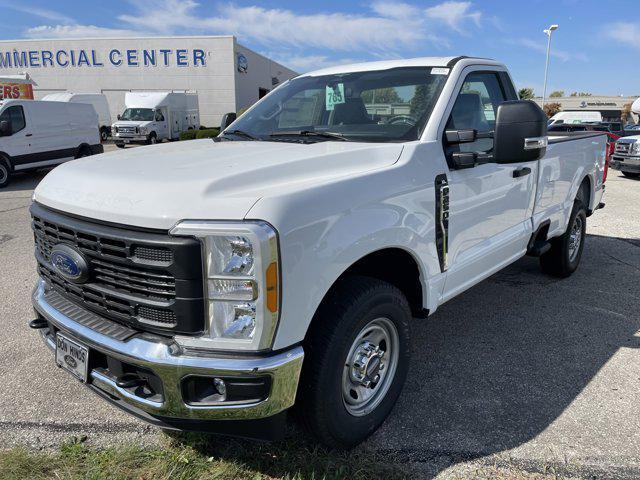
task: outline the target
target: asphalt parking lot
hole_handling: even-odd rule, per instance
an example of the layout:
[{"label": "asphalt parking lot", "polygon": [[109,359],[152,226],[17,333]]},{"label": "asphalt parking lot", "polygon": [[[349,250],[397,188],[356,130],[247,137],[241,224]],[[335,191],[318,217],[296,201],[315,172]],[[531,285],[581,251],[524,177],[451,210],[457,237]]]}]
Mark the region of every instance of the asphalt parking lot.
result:
[{"label": "asphalt parking lot", "polygon": [[[606,208],[588,219],[588,237],[580,270],[568,280],[558,280],[539,273],[536,259],[525,258],[445,305],[427,320],[415,320],[412,368],[402,396],[388,421],[363,447],[375,457],[412,467],[418,476],[458,476],[478,465],[495,465],[538,472],[549,471],[569,476],[607,478],[637,478],[640,474],[640,277],[640,183],[610,171],[605,198]],[[146,444],[159,442],[163,433],[107,405],[54,365],[53,356],[26,324],[32,317],[29,295],[36,279],[28,212],[32,191],[45,173],[17,177],[9,187],[0,191],[0,321],[3,325],[3,347],[0,351],[0,445],[23,444],[38,448],[56,445],[71,435],[86,435],[92,444],[107,445],[131,441]]]}]

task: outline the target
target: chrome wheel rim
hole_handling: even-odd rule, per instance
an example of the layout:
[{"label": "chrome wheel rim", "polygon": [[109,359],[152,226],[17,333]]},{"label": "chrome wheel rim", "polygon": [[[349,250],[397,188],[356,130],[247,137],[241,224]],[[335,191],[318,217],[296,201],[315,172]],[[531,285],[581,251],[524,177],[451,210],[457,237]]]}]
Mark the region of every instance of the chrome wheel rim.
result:
[{"label": "chrome wheel rim", "polygon": [[378,318],[368,323],[355,337],[346,359],[342,377],[342,394],[344,406],[350,415],[357,416],[367,415],[377,407],[385,397],[393,381],[397,369],[399,354],[399,336],[395,325],[387,318]]},{"label": "chrome wheel rim", "polygon": [[583,222],[581,216],[576,216],[573,223],[569,236],[569,258],[570,262],[574,262],[578,255],[583,236],[582,232]]},{"label": "chrome wheel rim", "polygon": [[5,182],[8,176],[8,172],[7,168],[3,165],[0,165],[0,184]]}]

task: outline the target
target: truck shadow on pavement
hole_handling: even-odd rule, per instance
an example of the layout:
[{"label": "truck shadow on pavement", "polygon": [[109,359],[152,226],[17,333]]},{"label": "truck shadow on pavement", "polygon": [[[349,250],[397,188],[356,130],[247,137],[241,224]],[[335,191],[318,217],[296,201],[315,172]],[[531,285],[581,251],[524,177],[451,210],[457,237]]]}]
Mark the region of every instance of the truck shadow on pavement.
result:
[{"label": "truck shadow on pavement", "polygon": [[[399,475],[428,478],[455,464],[510,450],[532,440],[558,419],[619,349],[640,347],[640,339],[634,335],[640,328],[637,287],[640,282],[640,241],[589,235],[580,268],[571,278],[560,280],[540,273],[537,259],[525,258],[443,306],[427,320],[415,320],[411,369],[402,395],[389,420],[355,453],[334,457],[337,464],[351,465],[364,452],[372,461],[395,466]],[[309,470],[303,454],[298,465],[285,462],[270,464],[265,473],[284,475]],[[198,443],[198,448],[209,455],[229,455],[228,443],[211,438],[209,442]],[[570,435],[577,450],[590,444],[589,432],[577,424]],[[291,441],[280,444],[255,444],[261,454],[282,455],[283,448],[291,448]],[[590,405],[589,416],[599,416],[599,405]],[[292,448],[310,449],[304,441]]]}]

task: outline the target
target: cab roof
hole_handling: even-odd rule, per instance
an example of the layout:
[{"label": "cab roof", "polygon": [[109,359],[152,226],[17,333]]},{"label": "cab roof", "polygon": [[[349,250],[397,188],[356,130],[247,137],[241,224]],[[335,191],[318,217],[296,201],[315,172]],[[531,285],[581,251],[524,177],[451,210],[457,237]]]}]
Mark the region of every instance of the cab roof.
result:
[{"label": "cab roof", "polygon": [[446,67],[451,68],[460,62],[470,64],[503,65],[495,60],[483,58],[460,56],[451,56],[447,57],[420,57],[408,59],[401,59],[359,63],[353,64],[330,67],[313,71],[300,76],[317,76],[357,72],[383,70],[404,67]]}]

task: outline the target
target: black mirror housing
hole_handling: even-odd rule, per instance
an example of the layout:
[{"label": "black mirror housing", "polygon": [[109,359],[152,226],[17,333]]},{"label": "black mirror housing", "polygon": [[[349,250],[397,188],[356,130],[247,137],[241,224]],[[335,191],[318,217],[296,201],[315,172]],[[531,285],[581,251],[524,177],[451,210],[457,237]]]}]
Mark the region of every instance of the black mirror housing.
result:
[{"label": "black mirror housing", "polygon": [[220,128],[221,131],[225,129],[230,125],[236,120],[237,116],[235,112],[231,112],[223,115],[221,123]]},{"label": "black mirror housing", "polygon": [[547,117],[539,106],[532,101],[508,101],[500,104],[497,111],[494,138],[493,160],[497,163],[517,163],[540,160],[545,154],[548,141],[547,136]]},{"label": "black mirror housing", "polygon": [[0,122],[0,136],[10,136],[11,134],[11,126],[9,122],[9,121],[4,120]]},{"label": "black mirror housing", "polygon": [[448,144],[472,143],[478,138],[478,134],[477,130],[471,129],[467,130],[445,130],[445,137]]},{"label": "black mirror housing", "polygon": [[122,117],[121,114],[118,114],[117,116],[117,120],[121,120]]}]

